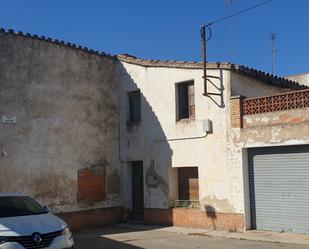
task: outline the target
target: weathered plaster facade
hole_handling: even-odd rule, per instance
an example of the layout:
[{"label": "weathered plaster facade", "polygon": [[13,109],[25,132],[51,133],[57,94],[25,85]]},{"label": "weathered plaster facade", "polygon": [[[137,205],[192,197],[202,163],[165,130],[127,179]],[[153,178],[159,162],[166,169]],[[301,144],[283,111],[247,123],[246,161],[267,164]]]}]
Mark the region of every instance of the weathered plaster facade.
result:
[{"label": "weathered plaster facade", "polygon": [[[231,157],[234,162],[234,167],[239,169],[237,181],[240,181],[239,188],[239,196],[243,196],[241,202],[244,206],[242,211],[245,215],[245,228],[250,229],[251,225],[249,197],[248,174],[247,149],[272,146],[278,146],[301,145],[309,144],[308,124],[308,109],[301,109],[297,110],[294,110],[270,113],[268,114],[260,114],[244,116],[244,129],[232,129],[229,133],[229,142],[231,146]],[[242,178],[239,177],[243,174]]]},{"label": "weathered plaster facade", "polygon": [[[33,36],[0,31],[0,114],[3,120],[0,124],[0,191],[21,191],[33,196],[73,224],[76,229],[106,224],[122,218],[122,206],[128,211],[132,210],[132,161],[143,161],[143,196],[145,221],[149,223],[188,226],[201,226],[216,229],[236,230],[251,229],[249,201],[247,149],[255,147],[300,144],[307,144],[309,140],[307,108],[243,116],[241,110],[242,98],[252,98],[282,93],[305,88],[295,82],[263,73],[247,67],[225,63],[208,63],[207,75],[214,76],[208,84],[208,91],[219,95],[204,96],[202,63],[192,62],[158,61],[144,60],[125,55],[114,57],[59,41]],[[172,208],[178,197],[178,169],[184,167],[198,167],[199,210]],[[193,81],[195,93],[195,118],[177,120],[177,83]],[[129,121],[129,92],[141,90],[141,123],[133,123]],[[205,131],[205,124],[210,120],[213,126],[210,132]],[[6,117],[16,118],[16,122],[8,123]]]},{"label": "weathered plaster facade", "polygon": [[[119,71],[120,111],[120,140],[122,160],[127,161],[141,160],[144,162],[145,176],[144,190],[146,211],[145,217],[149,222],[158,224],[161,216],[161,223],[178,225],[203,226],[232,230],[250,229],[250,221],[248,211],[248,194],[246,170],[246,148],[252,146],[270,145],[288,143],[304,144],[309,138],[300,139],[303,129],[295,125],[305,121],[307,117],[293,110],[287,111],[283,114],[263,114],[258,117],[243,117],[244,129],[232,128],[231,123],[231,116],[230,97],[236,95],[248,97],[256,97],[272,95],[292,91],[289,87],[267,84],[260,79],[239,74],[230,69],[226,65],[216,68],[209,67],[207,74],[218,77],[209,84],[209,92],[221,93],[221,96],[203,97],[202,68],[195,68],[178,65],[156,65],[155,61],[147,62],[120,57],[121,62]],[[177,168],[198,166],[199,182],[199,199],[202,213],[193,210],[189,211],[175,209],[168,211],[173,201],[177,199]],[[195,103],[196,115],[195,119],[177,120],[176,115],[176,83],[193,80],[195,89]],[[138,126],[128,127],[127,93],[139,89],[142,95],[142,121]],[[122,194],[127,208],[131,208],[130,186],[131,182],[129,164],[124,164],[122,176]],[[147,173],[149,169],[159,175],[162,180],[155,187],[147,184]],[[203,130],[202,123],[209,118],[213,124],[213,132],[207,135]],[[216,217],[206,217],[205,213],[216,213]],[[300,137],[294,141],[294,133],[298,133]],[[260,127],[250,127],[254,124],[260,123]],[[290,127],[291,123],[293,129],[285,131],[286,127]],[[271,127],[280,123],[280,127]]]},{"label": "weathered plaster facade", "polygon": [[[0,148],[1,152],[0,165],[1,172],[0,179],[0,191],[15,191],[24,192],[34,197],[51,208],[55,212],[70,212],[98,208],[120,206],[120,164],[117,156],[118,150],[118,119],[116,65],[116,60],[108,56],[93,54],[61,44],[56,44],[50,41],[19,35],[0,32],[0,115],[16,116],[16,124],[0,123]],[[99,176],[106,181],[100,193],[93,192],[95,176]],[[91,178],[84,179],[83,185],[78,183],[81,173],[87,171]]]},{"label": "weathered plaster facade", "polygon": [[[143,160],[147,180],[147,170],[152,166],[162,180],[157,187],[149,187],[145,180],[145,208],[169,208],[171,200],[177,199],[177,182],[176,167],[198,166],[200,181],[200,198],[204,204],[211,202],[217,205],[218,212],[238,212],[237,204],[229,203],[228,182],[224,181],[227,163],[225,158],[216,152],[221,151],[223,155],[227,151],[225,134],[227,122],[226,100],[229,95],[228,85],[229,81],[229,72],[224,70],[218,70],[210,72],[221,77],[222,81],[215,82],[222,90],[222,96],[213,100],[203,97],[202,70],[192,69],[158,68],[147,68],[137,65],[122,63],[119,78],[120,90],[121,158],[125,161]],[[196,115],[195,119],[182,120],[176,121],[176,115],[175,84],[188,80],[194,80],[195,87]],[[126,93],[140,88],[142,96],[142,120],[140,125],[135,127],[128,127],[127,117],[128,113]],[[211,119],[214,127],[213,134],[206,135],[201,125],[204,119]],[[130,198],[129,189],[130,183],[129,179],[121,189],[129,191],[122,195]],[[213,162],[220,164],[223,168],[219,168]],[[129,199],[125,201],[130,208]],[[207,154],[203,151],[207,147]],[[210,170],[214,174],[207,174]],[[223,181],[226,186],[222,187]],[[122,177],[128,180],[129,177]]]}]

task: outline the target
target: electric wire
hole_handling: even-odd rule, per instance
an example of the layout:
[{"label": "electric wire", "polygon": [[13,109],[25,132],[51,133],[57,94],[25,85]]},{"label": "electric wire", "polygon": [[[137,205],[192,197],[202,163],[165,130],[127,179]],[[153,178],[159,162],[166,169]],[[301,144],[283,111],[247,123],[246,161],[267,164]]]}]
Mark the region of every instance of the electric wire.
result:
[{"label": "electric wire", "polygon": [[[202,39],[206,39],[206,41],[210,40],[212,36],[212,31],[210,27],[211,26],[214,24],[216,24],[231,18],[247,12],[262,6],[269,3],[273,1],[274,0],[268,0],[263,2],[262,2],[256,5],[250,7],[246,9],[239,11],[235,13],[221,18],[214,21],[207,23],[209,24],[203,25],[202,24],[201,31],[201,35]],[[207,28],[209,32],[209,35],[207,39],[206,37],[206,32],[202,30],[206,29],[204,28]]]},{"label": "electric wire", "polygon": [[210,26],[214,24],[216,24],[223,21],[236,16],[252,10],[262,6],[269,3],[273,1],[274,0],[268,0],[263,2],[248,8],[237,12],[231,15],[226,16],[216,20],[208,23],[206,26]]}]

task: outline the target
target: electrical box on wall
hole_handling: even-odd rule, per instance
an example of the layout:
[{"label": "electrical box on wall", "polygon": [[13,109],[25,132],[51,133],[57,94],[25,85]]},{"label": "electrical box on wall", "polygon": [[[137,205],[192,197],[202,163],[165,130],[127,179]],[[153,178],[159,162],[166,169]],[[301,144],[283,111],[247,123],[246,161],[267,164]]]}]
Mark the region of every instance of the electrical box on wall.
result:
[{"label": "electrical box on wall", "polygon": [[207,119],[203,120],[203,131],[207,133],[208,134],[212,133],[213,132],[213,128],[212,121],[210,119]]}]

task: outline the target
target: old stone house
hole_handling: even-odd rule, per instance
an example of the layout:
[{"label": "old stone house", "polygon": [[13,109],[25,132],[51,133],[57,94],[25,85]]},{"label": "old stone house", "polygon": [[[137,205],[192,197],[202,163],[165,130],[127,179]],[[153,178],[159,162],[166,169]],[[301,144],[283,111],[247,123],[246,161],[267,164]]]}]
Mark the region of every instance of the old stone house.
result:
[{"label": "old stone house", "polygon": [[306,87],[295,82],[243,66],[226,63],[207,63],[207,72],[209,76],[207,91],[216,95],[205,95],[202,64],[194,62],[163,61],[145,60],[127,55],[111,56],[57,40],[2,30],[0,34],[0,113],[2,120],[0,127],[1,170],[0,181],[0,191],[21,191],[32,195],[70,223],[74,229],[104,225],[122,219],[140,219],[149,224],[189,226],[231,230],[261,229],[278,231],[289,230],[300,232],[309,232],[308,198],[309,176],[309,145],[308,120],[309,92]]}]

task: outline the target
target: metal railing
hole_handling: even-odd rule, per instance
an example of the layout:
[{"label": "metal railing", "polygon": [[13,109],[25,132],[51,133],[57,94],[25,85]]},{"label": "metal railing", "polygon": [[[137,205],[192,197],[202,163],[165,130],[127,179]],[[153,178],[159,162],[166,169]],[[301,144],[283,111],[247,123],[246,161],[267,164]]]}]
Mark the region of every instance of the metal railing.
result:
[{"label": "metal railing", "polygon": [[175,200],[174,203],[174,207],[177,208],[185,208],[196,209],[200,209],[200,202],[197,200]]}]

